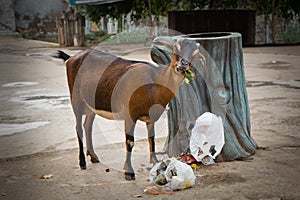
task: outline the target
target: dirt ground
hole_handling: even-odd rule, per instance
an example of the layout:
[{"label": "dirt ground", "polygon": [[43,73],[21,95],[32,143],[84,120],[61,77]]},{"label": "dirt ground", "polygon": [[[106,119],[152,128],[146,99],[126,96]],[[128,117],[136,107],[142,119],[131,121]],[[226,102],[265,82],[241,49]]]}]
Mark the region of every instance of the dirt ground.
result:
[{"label": "dirt ground", "polygon": [[[244,48],[245,69],[251,116],[251,134],[260,147],[251,160],[218,163],[208,166],[199,165],[198,169],[194,171],[197,178],[196,183],[192,188],[181,191],[177,191],[172,195],[150,195],[143,192],[146,186],[151,185],[149,181],[149,160],[147,139],[141,136],[135,145],[133,155],[133,166],[136,172],[136,180],[129,182],[124,180],[122,168],[125,157],[124,137],[121,132],[121,125],[101,120],[95,124],[96,133],[94,139],[97,153],[101,160],[98,164],[87,163],[87,170],[80,170],[78,164],[78,154],[77,141],[74,128],[74,121],[68,98],[68,93],[63,64],[54,60],[49,57],[58,47],[52,44],[35,41],[2,37],[0,41],[0,95],[0,126],[1,135],[0,140],[0,199],[120,199],[273,199],[300,199],[300,123],[300,98],[299,94],[300,84],[300,46],[266,47]],[[126,57],[140,59],[149,60],[149,49],[143,47],[143,44],[100,46],[101,49],[122,54],[126,53]],[[15,125],[22,125],[33,122],[50,122],[39,127],[28,129],[14,133],[9,133],[4,131],[8,124]],[[166,130],[161,128],[162,133],[157,139],[157,151],[162,151],[164,145]],[[5,84],[18,82],[19,81],[38,84],[9,87]],[[79,49],[69,48],[63,48],[71,54],[77,53]],[[129,48],[138,50],[127,52]],[[105,124],[103,128],[99,128],[100,124]],[[104,142],[102,133],[106,135]],[[46,175],[49,179],[41,179]],[[165,154],[158,157],[164,158]]]}]

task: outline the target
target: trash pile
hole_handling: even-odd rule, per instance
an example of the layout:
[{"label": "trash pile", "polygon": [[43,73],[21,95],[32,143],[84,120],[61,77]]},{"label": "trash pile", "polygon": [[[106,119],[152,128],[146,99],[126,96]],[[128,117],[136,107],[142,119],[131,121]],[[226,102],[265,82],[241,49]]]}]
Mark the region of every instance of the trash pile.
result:
[{"label": "trash pile", "polygon": [[155,165],[154,166],[151,170],[149,180],[155,185],[151,186],[149,186],[144,190],[151,194],[172,194],[174,190],[182,190],[190,187],[195,184],[195,180],[196,178],[192,169],[190,166],[180,161],[179,161],[175,158],[167,158],[160,162]]},{"label": "trash pile", "polygon": [[196,121],[195,125],[192,131],[190,139],[190,148],[191,154],[198,162],[202,162],[205,165],[213,164],[216,157],[221,151],[225,143],[224,136],[224,130],[222,121],[221,117],[218,117],[210,112],[206,112],[200,116]]},{"label": "trash pile", "polygon": [[177,158],[167,158],[158,163],[151,169],[150,174],[149,180],[154,184],[148,187],[143,191],[152,194],[173,194],[173,191],[186,189],[193,186],[195,182],[196,177],[193,170],[196,164],[201,163],[205,165],[209,165],[215,163],[214,160],[221,151],[225,142],[224,141],[224,130],[222,121],[221,117],[218,117],[212,113],[206,112],[199,117],[196,121],[190,137],[190,154],[184,154]]}]

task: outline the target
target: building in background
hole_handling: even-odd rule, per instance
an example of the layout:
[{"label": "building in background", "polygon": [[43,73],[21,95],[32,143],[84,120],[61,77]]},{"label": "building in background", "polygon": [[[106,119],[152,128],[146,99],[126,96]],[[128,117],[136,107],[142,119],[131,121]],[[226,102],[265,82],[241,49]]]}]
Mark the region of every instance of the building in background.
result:
[{"label": "building in background", "polygon": [[[52,41],[58,41],[58,28],[56,20],[57,15],[68,11],[70,7],[70,0],[49,0],[45,1],[27,0],[0,0],[0,34],[9,35],[17,34],[25,38],[38,39]],[[299,37],[300,33],[299,18],[287,22],[284,18],[275,17],[275,26],[274,30],[275,34],[275,44],[290,43],[299,43],[300,39]],[[100,30],[106,27],[108,34],[115,34],[119,31],[128,32],[140,27],[147,26],[147,19],[141,19],[139,25],[130,21],[130,17],[124,15],[122,22],[122,30],[118,29],[118,21],[114,20],[107,20],[107,24],[106,26],[100,21],[96,26],[91,23],[87,17],[85,23],[85,33],[89,33],[95,31]],[[255,44],[257,45],[272,44],[272,39],[271,16],[256,16],[254,30],[255,28]],[[166,28],[168,27],[168,21],[166,17],[163,17],[159,27]],[[160,33],[158,28],[154,26],[154,35],[159,35]],[[190,20],[188,24],[193,24]]]}]

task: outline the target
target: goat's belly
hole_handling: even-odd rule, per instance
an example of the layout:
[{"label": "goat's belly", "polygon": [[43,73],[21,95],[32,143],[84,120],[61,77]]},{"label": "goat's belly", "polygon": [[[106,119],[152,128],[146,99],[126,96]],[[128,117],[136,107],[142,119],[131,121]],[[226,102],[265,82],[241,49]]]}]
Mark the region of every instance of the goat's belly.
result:
[{"label": "goat's belly", "polygon": [[123,118],[119,119],[121,116],[117,116],[118,114],[103,110],[94,110],[95,113],[100,116],[110,120],[120,120]]},{"label": "goat's belly", "polygon": [[[93,110],[96,114],[104,118],[111,120],[125,120],[125,117],[121,114],[123,113],[114,113],[109,111],[101,110]],[[151,121],[149,116],[143,116],[137,119],[143,121],[147,123]]]},{"label": "goat's belly", "polygon": [[[129,117],[127,116],[126,118],[122,112],[118,113],[105,110],[98,109],[92,108],[84,99],[85,105],[86,103],[87,108],[96,114],[107,119],[112,120],[124,120]],[[140,120],[146,122],[146,123],[151,122],[151,121],[150,117],[145,115],[138,118],[138,120]]]}]

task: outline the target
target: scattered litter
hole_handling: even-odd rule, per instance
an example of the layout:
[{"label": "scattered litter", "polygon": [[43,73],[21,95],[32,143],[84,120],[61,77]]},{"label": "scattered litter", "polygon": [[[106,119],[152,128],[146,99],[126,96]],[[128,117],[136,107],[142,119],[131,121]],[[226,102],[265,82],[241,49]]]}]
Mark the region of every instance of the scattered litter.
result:
[{"label": "scattered litter", "polygon": [[192,155],[188,154],[182,154],[181,156],[176,159],[187,164],[192,164],[198,162],[196,160]]},{"label": "scattered litter", "polygon": [[139,172],[143,172],[145,170],[142,168],[140,168],[136,171]]},{"label": "scattered litter", "polygon": [[185,163],[179,161],[175,158],[168,158],[158,163],[151,169],[150,174],[149,180],[154,184],[154,186],[150,186],[145,189],[145,191],[151,194],[170,194],[175,190],[182,190],[190,187],[194,185],[195,184],[195,180],[196,178],[193,171],[191,167]]},{"label": "scattered litter", "polygon": [[192,164],[191,165],[192,170],[193,169],[197,169],[198,167],[198,165],[194,163]]},{"label": "scattered litter", "polygon": [[137,198],[141,198],[144,197],[140,194],[136,194],[138,195],[133,195],[133,197]]},{"label": "scattered litter", "polygon": [[43,175],[39,178],[42,179],[49,179],[53,177],[53,174],[46,174],[48,175]]},{"label": "scattered litter", "polygon": [[258,149],[260,149],[264,150],[269,151],[271,150],[269,146],[261,146],[263,147],[258,147]]},{"label": "scattered litter", "polygon": [[166,194],[170,194],[170,195],[174,194],[173,190],[169,187],[168,186],[162,187],[154,186],[154,185],[152,186],[147,186],[144,191],[145,192],[146,192],[153,195]]},{"label": "scattered litter", "polygon": [[145,168],[149,171],[151,171],[152,168],[151,167],[147,167]]},{"label": "scattered litter", "polygon": [[192,130],[190,141],[190,148],[192,156],[199,162],[201,161],[204,165],[208,165],[213,164],[216,157],[221,151],[225,142],[224,139],[224,130],[222,121],[221,117],[218,117],[212,113],[206,112],[199,117],[196,121],[195,126]]}]

